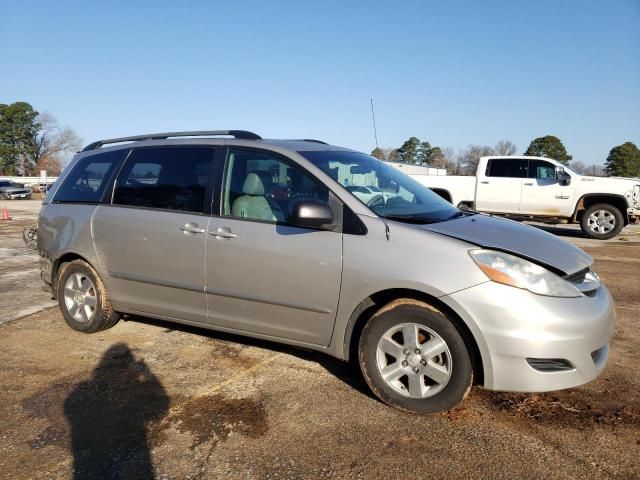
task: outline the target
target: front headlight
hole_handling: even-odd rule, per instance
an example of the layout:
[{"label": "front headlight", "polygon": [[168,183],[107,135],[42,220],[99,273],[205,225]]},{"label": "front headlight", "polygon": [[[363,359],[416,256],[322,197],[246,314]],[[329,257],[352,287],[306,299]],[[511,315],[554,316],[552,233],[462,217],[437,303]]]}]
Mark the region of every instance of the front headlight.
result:
[{"label": "front headlight", "polygon": [[558,297],[581,297],[581,292],[567,281],[545,268],[516,256],[494,250],[470,250],[470,254],[473,259],[490,280],[507,285],[528,290],[537,294]]}]

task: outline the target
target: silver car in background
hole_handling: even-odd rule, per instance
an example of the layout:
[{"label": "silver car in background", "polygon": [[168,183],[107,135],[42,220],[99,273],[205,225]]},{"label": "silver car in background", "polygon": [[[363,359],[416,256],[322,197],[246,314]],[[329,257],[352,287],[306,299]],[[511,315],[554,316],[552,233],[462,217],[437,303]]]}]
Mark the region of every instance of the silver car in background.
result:
[{"label": "silver car in background", "polygon": [[32,194],[32,190],[28,187],[16,183],[10,180],[0,180],[0,199],[12,200],[17,199],[30,199]]},{"label": "silver car in background", "polygon": [[[266,140],[251,132],[235,130],[153,134],[94,142],[77,155],[48,195],[39,217],[37,242],[41,257],[42,279],[52,288],[68,326],[88,334],[114,326],[122,315],[134,314],[266,339],[311,349],[358,363],[371,390],[385,403],[410,412],[433,413],[456,407],[475,383],[493,390],[533,392],[569,388],[595,379],[606,364],[613,327],[613,303],[608,291],[591,269],[592,259],[579,248],[536,228],[456,208],[403,173],[367,155],[314,140]],[[359,185],[372,194],[356,194]]]}]

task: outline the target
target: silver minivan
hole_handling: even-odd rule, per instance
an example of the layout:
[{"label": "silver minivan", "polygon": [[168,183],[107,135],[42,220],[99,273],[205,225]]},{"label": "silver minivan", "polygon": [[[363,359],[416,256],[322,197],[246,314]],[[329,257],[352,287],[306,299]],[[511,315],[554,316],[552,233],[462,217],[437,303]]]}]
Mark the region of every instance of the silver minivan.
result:
[{"label": "silver minivan", "polygon": [[407,411],[430,414],[458,406],[474,384],[493,390],[536,392],[568,388],[593,380],[606,365],[614,318],[612,297],[591,269],[592,259],[578,248],[539,229],[506,220],[460,210],[397,169],[368,155],[315,140],[266,140],[249,131],[224,131],[161,133],[93,142],[77,155],[47,195],[39,217],[37,242],[41,257],[42,278],[51,288],[69,327],[88,334],[114,326],[123,315],[133,314],[261,338],[325,352],[338,358],[357,362],[372,392],[385,403]]}]

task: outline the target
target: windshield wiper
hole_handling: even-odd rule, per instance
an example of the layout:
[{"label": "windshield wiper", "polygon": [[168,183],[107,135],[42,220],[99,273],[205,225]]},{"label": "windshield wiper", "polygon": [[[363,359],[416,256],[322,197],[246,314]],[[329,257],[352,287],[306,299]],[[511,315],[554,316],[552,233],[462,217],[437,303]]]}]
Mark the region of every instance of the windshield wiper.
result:
[{"label": "windshield wiper", "polygon": [[437,223],[442,220],[431,219],[418,216],[410,215],[384,215],[386,219],[398,221],[406,223],[417,224],[428,224]]}]

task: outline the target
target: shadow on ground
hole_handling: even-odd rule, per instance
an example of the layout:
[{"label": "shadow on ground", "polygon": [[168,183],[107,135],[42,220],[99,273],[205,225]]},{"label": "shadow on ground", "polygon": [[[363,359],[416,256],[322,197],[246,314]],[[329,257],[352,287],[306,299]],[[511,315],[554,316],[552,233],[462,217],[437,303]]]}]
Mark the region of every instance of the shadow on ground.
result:
[{"label": "shadow on ground", "polygon": [[583,233],[581,229],[577,228],[564,228],[558,227],[551,225],[535,225],[529,224],[529,225],[560,237],[578,238],[589,239],[590,237]]},{"label": "shadow on ground", "polygon": [[151,460],[146,430],[147,423],[163,416],[169,407],[169,399],[163,386],[143,361],[136,360],[127,344],[119,343],[109,348],[103,355],[90,380],[80,383],[73,389],[64,402],[64,414],[70,426],[71,446],[74,459],[73,479],[118,479],[125,478],[154,479],[154,471]]}]

